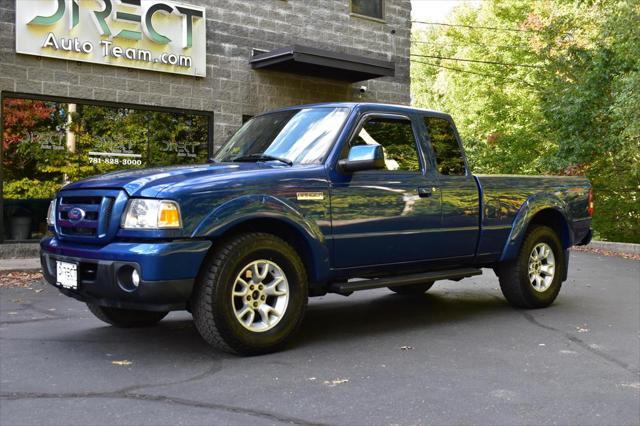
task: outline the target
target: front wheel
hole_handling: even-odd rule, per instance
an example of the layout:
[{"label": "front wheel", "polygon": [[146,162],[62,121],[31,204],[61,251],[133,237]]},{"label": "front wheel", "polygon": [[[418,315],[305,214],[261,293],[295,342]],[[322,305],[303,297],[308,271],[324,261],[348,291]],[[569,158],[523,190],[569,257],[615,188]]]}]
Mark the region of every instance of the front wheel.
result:
[{"label": "front wheel", "polygon": [[162,320],[169,312],[165,312],[145,311],[105,307],[94,304],[87,303],[88,308],[92,314],[102,321],[113,326],[122,328],[145,327],[153,325]]},{"label": "front wheel", "polygon": [[199,277],[192,306],[194,321],[201,336],[212,346],[228,351],[244,355],[252,355],[272,352],[282,348],[299,327],[307,304],[307,281],[305,268],[299,256],[289,244],[274,235],[263,233],[248,233],[235,236],[210,255]]},{"label": "front wheel", "polygon": [[535,226],[526,235],[518,256],[515,260],[501,264],[497,269],[501,289],[504,296],[511,305],[521,308],[541,308],[549,306],[555,300],[559,293],[565,271],[564,251],[557,235],[551,228],[544,226]]}]

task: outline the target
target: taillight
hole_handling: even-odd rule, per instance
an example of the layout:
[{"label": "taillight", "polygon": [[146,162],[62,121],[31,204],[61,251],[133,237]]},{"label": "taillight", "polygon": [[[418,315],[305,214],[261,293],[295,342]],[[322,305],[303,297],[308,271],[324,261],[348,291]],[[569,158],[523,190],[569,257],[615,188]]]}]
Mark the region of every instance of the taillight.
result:
[{"label": "taillight", "polygon": [[593,188],[590,188],[589,191],[588,195],[587,208],[588,214],[591,218],[593,216],[594,212],[593,190]]}]

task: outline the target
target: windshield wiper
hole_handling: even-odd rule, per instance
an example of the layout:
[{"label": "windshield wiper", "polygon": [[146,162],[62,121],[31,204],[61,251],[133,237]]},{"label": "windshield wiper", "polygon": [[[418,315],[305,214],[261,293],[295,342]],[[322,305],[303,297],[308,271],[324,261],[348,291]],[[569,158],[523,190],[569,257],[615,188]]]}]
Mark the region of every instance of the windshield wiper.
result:
[{"label": "windshield wiper", "polygon": [[266,154],[251,154],[249,155],[239,156],[232,159],[233,162],[243,162],[266,161],[278,161],[286,164],[292,167],[293,163],[291,160],[284,158],[270,155]]}]

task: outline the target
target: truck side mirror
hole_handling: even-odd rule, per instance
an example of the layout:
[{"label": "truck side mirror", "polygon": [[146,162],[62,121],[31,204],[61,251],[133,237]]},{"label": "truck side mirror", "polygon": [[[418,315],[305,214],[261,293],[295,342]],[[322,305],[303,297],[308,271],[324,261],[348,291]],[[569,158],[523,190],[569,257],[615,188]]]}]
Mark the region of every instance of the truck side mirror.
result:
[{"label": "truck side mirror", "polygon": [[341,170],[345,172],[352,172],[366,170],[385,169],[384,153],[381,145],[358,145],[351,147],[347,159],[339,160],[338,165]]}]

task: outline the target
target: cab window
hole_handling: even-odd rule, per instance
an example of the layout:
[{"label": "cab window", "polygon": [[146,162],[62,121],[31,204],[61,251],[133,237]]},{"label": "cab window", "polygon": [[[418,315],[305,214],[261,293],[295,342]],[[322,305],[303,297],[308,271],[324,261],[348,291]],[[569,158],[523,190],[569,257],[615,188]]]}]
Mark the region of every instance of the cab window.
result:
[{"label": "cab window", "polygon": [[385,158],[386,169],[390,171],[420,171],[420,162],[411,120],[402,118],[372,117],[367,119],[351,142],[349,147],[360,145],[382,145]]},{"label": "cab window", "polygon": [[424,120],[427,127],[431,144],[436,157],[437,171],[443,175],[465,175],[466,171],[463,154],[450,122],[444,119],[435,117],[425,117]]}]

